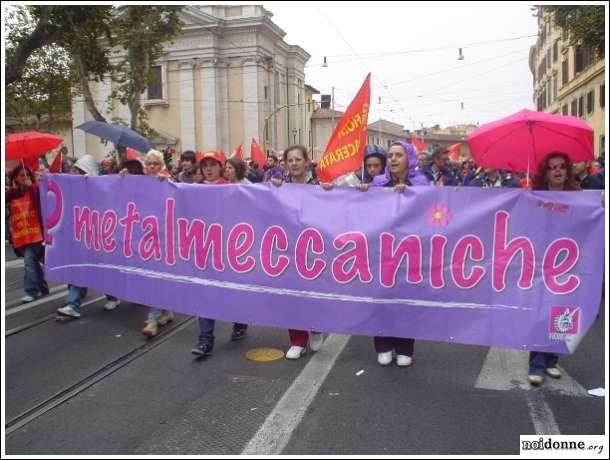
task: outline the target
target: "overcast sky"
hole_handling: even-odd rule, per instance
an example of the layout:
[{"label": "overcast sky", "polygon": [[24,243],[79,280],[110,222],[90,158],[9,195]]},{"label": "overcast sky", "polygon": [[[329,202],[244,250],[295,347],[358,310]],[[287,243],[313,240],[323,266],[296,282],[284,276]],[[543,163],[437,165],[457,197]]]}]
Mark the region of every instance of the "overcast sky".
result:
[{"label": "overcast sky", "polygon": [[[532,76],[528,66],[528,49],[536,41],[537,23],[528,4],[453,3],[347,3],[264,2],[264,7],[273,13],[273,21],[286,32],[285,41],[302,47],[312,56],[305,70],[307,83],[330,95],[332,85],[336,87],[336,108],[342,110],[348,105],[370,69],[373,73],[369,122],[382,118],[397,122],[410,129],[437,124],[445,126],[461,123],[483,123],[505,116],[522,108],[532,108]],[[457,60],[459,47],[463,48],[464,60]],[[322,67],[323,57],[327,55],[328,67]]]}]

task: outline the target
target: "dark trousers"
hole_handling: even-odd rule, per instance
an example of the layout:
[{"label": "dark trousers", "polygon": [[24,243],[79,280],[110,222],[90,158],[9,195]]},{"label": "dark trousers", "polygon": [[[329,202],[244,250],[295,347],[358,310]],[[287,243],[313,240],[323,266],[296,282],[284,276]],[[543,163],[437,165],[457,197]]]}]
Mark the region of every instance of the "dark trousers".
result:
[{"label": "dark trousers", "polygon": [[[213,347],[214,343],[214,334],[215,320],[206,318],[199,318],[199,330],[198,343],[199,345],[206,344]],[[249,325],[239,323],[233,323],[233,331],[246,330]]]},{"label": "dark trousers", "polygon": [[377,353],[383,353],[395,350],[398,355],[404,355],[412,357],[414,352],[414,339],[404,338],[389,337],[385,337],[376,336],[374,339],[374,343],[375,349]]},{"label": "dark trousers", "polygon": [[559,356],[553,353],[532,351],[529,356],[529,375],[538,375],[542,376],[546,368],[556,368],[558,363]]}]

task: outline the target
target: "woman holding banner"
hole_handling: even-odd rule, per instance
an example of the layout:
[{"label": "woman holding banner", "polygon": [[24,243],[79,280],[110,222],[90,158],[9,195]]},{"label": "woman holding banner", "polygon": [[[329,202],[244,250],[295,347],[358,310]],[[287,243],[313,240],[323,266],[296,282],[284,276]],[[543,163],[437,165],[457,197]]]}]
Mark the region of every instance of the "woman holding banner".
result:
[{"label": "woman holding banner", "polygon": [[[82,300],[86,297],[87,288],[69,284],[68,287],[68,294],[66,298],[66,305],[57,309],[58,319],[79,318],[81,317],[80,309]],[[98,164],[92,155],[86,154],[78,159],[71,167],[69,173],[74,175],[78,175],[90,177],[95,177],[99,175],[99,169]],[[120,303],[119,299],[110,295],[106,295],[106,302],[103,308],[107,311],[113,311]],[[133,162],[138,160],[130,160]]]},{"label": "woman holding banner", "polygon": [[[142,331],[143,335],[150,337],[156,336],[158,332],[158,326],[164,326],[173,320],[175,315],[170,311],[154,307],[150,307],[145,325]],[[158,178],[160,180],[170,179],[170,175],[165,166],[163,155],[161,152],[152,149],[147,152],[144,160],[145,172],[147,176]]]},{"label": "woman holding banner", "polygon": [[[317,180],[309,176],[308,172],[309,158],[307,150],[304,146],[297,145],[286,148],[283,157],[286,161],[288,172],[285,182],[311,185],[318,185]],[[323,341],[323,337],[321,333],[290,329],[289,330],[290,347],[286,354],[286,359],[298,359],[305,353],[308,341],[311,351],[317,351],[321,348]],[[277,186],[281,186],[284,181],[272,177],[271,182]]]},{"label": "woman holding banner", "polygon": [[[402,141],[394,141],[388,152],[385,173],[375,177],[372,182],[372,186],[393,187],[396,192],[402,193],[406,187],[412,186],[429,185],[428,180],[417,169],[417,154],[412,145]],[[382,366],[388,366],[392,361],[393,350],[396,352],[396,362],[398,366],[411,366],[414,350],[414,339],[393,337],[382,337],[378,336],[373,338],[378,362]],[[364,184],[358,187],[362,190],[368,190],[368,184]]]},{"label": "woman holding banner", "polygon": [[39,296],[48,294],[49,290],[44,278],[42,266],[44,258],[42,217],[40,205],[40,196],[37,182],[33,173],[23,164],[13,169],[9,177],[9,186],[6,190],[5,197],[6,206],[10,209],[9,219],[11,244],[17,256],[24,258],[24,290],[26,295],[22,298],[22,302],[32,302]]},{"label": "woman holding banner", "polygon": [[[574,177],[572,165],[571,161],[568,155],[562,152],[553,152],[548,154],[545,158],[538,166],[537,172],[534,178],[532,186],[532,190],[559,191],[577,191],[582,189]],[[538,386],[543,382],[543,377],[545,373],[551,377],[557,379],[561,377],[561,371],[557,368],[558,360],[558,355],[554,353],[531,351],[529,357],[529,366],[528,379],[531,385]]]},{"label": "woman holding banner", "polygon": [[[222,176],[223,172],[223,168],[226,162],[226,157],[222,152],[210,151],[204,154],[201,160],[200,167],[204,179],[203,184],[217,185],[222,184],[228,184],[227,180]],[[212,353],[215,339],[214,335],[215,321],[214,319],[199,317],[199,331],[198,342],[195,348],[191,349],[191,353],[198,356],[205,356]],[[240,340],[245,337],[248,324],[234,323],[231,338],[232,341]]]}]

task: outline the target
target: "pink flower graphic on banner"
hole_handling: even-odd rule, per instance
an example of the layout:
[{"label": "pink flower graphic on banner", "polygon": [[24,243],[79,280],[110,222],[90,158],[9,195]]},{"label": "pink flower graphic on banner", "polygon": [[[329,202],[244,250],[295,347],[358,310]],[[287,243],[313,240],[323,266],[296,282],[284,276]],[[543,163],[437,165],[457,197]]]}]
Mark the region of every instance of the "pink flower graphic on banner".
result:
[{"label": "pink flower graphic on banner", "polygon": [[428,222],[432,225],[436,227],[443,227],[448,224],[452,217],[451,211],[449,209],[445,204],[441,203],[436,203],[429,207],[427,212],[427,216]]}]

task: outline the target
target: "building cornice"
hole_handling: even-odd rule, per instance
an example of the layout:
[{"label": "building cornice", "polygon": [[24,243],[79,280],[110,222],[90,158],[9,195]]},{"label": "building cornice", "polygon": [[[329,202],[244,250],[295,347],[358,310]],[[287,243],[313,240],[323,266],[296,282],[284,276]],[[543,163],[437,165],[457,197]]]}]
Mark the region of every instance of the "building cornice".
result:
[{"label": "building cornice", "polygon": [[605,69],[605,61],[601,60],[586,69],[573,79],[561,87],[558,93],[558,98],[561,99],[571,94],[580,89],[595,78],[604,73]]}]

